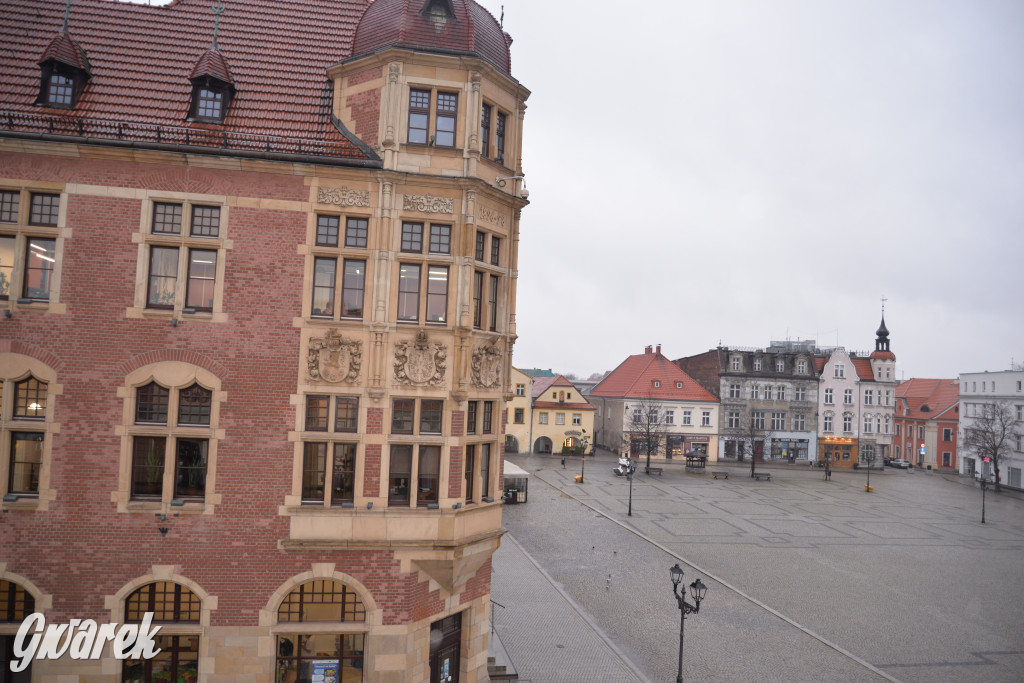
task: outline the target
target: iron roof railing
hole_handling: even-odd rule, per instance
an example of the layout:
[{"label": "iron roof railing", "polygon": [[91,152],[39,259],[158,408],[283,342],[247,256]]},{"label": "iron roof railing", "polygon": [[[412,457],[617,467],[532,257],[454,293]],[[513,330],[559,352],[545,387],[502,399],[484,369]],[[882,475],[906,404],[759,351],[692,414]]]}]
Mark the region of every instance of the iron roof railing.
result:
[{"label": "iron roof railing", "polygon": [[351,142],[337,142],[321,139],[247,133],[227,130],[216,130],[124,121],[114,121],[82,117],[51,115],[11,111],[0,111],[0,136],[10,131],[35,137],[51,136],[81,138],[100,144],[139,143],[161,149],[176,148],[188,148],[192,151],[209,153],[222,150],[239,151],[254,156],[281,156],[326,157],[358,162],[367,162],[361,150]]}]

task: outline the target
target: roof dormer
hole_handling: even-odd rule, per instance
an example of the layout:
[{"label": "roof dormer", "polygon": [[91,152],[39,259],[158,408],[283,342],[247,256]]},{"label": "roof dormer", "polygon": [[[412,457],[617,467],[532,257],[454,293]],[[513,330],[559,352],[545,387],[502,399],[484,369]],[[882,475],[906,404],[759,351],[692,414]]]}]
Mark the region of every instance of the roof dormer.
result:
[{"label": "roof dormer", "polygon": [[189,111],[189,120],[219,124],[223,123],[235,92],[234,81],[223,55],[213,46],[205,51],[199,58],[189,78],[193,85],[192,102]]},{"label": "roof dormer", "polygon": [[40,89],[36,104],[42,106],[70,109],[76,105],[91,75],[91,69],[86,53],[70,36],[65,27],[50,42],[44,50],[38,62],[41,68]]}]

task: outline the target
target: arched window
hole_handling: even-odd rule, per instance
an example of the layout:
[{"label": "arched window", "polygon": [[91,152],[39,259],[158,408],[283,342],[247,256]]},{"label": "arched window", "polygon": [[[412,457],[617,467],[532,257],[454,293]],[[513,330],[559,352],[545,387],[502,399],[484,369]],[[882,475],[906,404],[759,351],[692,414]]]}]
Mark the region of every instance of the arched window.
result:
[{"label": "arched window", "polygon": [[203,508],[209,515],[220,498],[215,492],[216,454],[220,403],[224,400],[219,378],[201,367],[177,362],[165,361],[145,366],[134,371],[126,378],[122,459],[118,496],[119,510],[148,508],[158,513],[171,511],[171,506],[193,512]]},{"label": "arched window", "polygon": [[201,610],[201,600],[185,586],[167,581],[156,581],[142,586],[129,595],[125,603],[124,623],[141,623],[146,613],[153,613],[153,624],[195,624],[197,633],[184,635],[159,635],[154,636],[155,646],[161,650],[152,660],[126,659],[123,664],[123,682],[128,683],[150,683],[154,681],[196,681],[198,676],[199,646],[198,630]]},{"label": "arched window", "polygon": [[[366,635],[339,625],[354,623],[359,629],[366,619],[366,609],[355,592],[343,583],[328,579],[305,582],[294,589],[285,597],[278,611],[278,624],[295,624],[296,632],[277,636],[276,680],[286,682],[327,679],[333,670],[334,680],[358,682],[362,681],[363,657]],[[325,633],[319,628],[316,633],[302,633],[301,623],[339,623],[338,633]]]},{"label": "arched window", "polygon": [[55,492],[49,488],[51,435],[59,426],[53,424],[54,396],[61,394],[61,389],[52,370],[34,358],[16,353],[0,353],[0,487],[5,510],[10,506],[30,506],[43,510]]}]

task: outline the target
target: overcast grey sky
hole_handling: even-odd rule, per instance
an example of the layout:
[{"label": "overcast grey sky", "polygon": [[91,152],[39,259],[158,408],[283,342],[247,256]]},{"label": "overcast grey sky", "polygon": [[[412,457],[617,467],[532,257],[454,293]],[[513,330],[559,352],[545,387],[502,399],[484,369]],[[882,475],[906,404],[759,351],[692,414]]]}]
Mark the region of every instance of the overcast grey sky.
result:
[{"label": "overcast grey sky", "polygon": [[[764,346],[774,339],[801,338],[863,351],[872,349],[883,297],[899,374],[904,377],[955,377],[959,372],[1005,369],[1024,360],[1024,29],[1024,3],[1014,0],[733,0],[626,3],[505,0],[505,29],[511,33],[513,75],[532,91],[525,122],[524,168],[532,204],[524,210],[521,231],[515,364],[584,375],[613,368],[628,355],[658,342],[671,358],[700,353],[717,345]],[[481,0],[499,18],[501,0]]]}]

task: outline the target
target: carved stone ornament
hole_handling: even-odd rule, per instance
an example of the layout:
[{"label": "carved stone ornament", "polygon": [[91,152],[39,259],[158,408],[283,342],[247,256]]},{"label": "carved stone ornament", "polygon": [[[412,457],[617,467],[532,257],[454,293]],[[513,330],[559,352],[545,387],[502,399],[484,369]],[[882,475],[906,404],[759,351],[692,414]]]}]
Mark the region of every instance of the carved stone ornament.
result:
[{"label": "carved stone ornament", "polygon": [[323,204],[333,204],[348,207],[346,206],[370,207],[370,195],[369,191],[352,190],[346,187],[336,188],[322,187],[318,187],[318,193],[317,202]]},{"label": "carved stone ornament", "polygon": [[396,344],[394,364],[395,379],[400,383],[439,386],[445,381],[447,353],[447,347],[439,342],[429,342],[426,331],[419,331],[414,342],[403,341]]},{"label": "carved stone ornament", "polygon": [[361,364],[361,341],[344,341],[340,333],[332,329],[320,338],[310,338],[307,359],[309,377],[314,380],[320,380],[333,383],[344,382],[354,383],[359,375]]},{"label": "carved stone ornament", "polygon": [[474,385],[483,388],[491,388],[499,385],[501,379],[502,355],[497,341],[479,346],[472,354],[472,374]]},{"label": "carved stone ornament", "polygon": [[479,216],[482,222],[504,229],[506,228],[507,219],[506,215],[488,207],[481,205],[479,208]]},{"label": "carved stone ornament", "polygon": [[426,195],[404,195],[404,201],[403,210],[408,210],[417,211],[423,213],[441,213],[454,214],[454,199],[450,198],[438,197],[428,194]]}]

